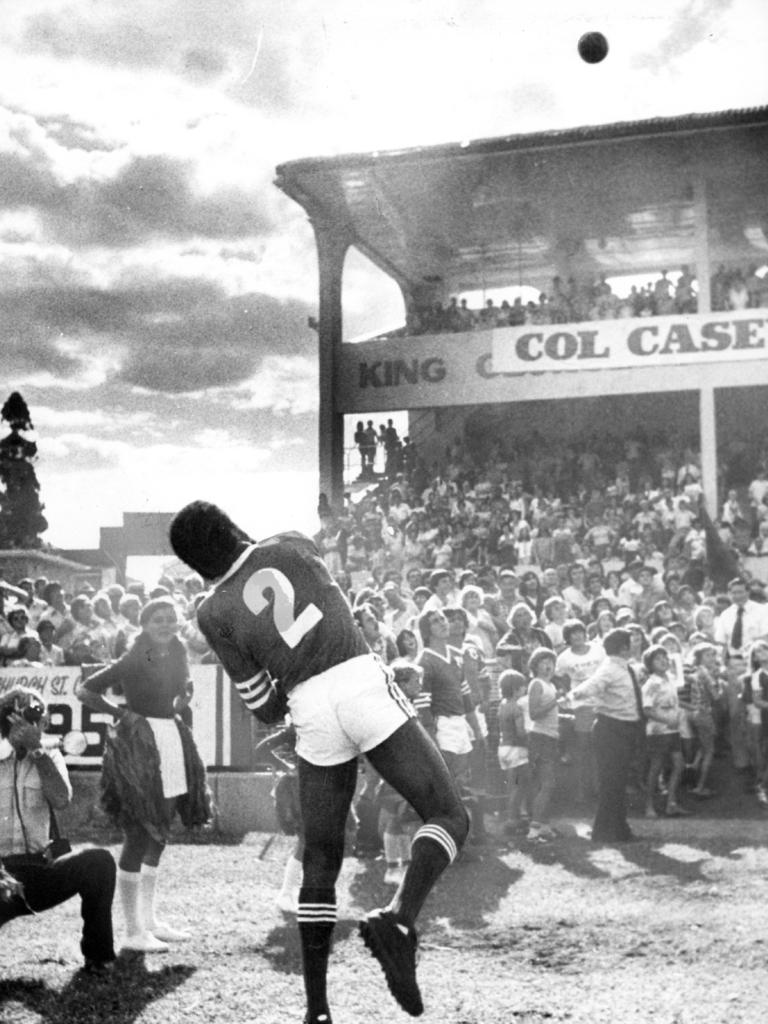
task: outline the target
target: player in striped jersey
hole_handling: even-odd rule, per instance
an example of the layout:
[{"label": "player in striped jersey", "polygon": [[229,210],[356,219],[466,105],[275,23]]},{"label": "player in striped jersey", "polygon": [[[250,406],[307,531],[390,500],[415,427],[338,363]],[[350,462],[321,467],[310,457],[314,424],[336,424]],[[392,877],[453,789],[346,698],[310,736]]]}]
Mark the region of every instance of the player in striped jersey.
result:
[{"label": "player in striped jersey", "polygon": [[369,652],[343,595],[326,568],[311,539],[287,532],[256,544],[215,505],[197,500],[184,507],[171,523],[170,540],[176,555],[213,585],[198,609],[198,625],[249,708],[264,722],[276,722],[289,710],[296,730],[300,796],[305,842],[298,917],[307,1001],[306,1024],[330,1024],[326,987],[327,966],[336,914],[335,884],[342,864],[345,822],[357,779],[357,754],[364,753],[378,773],[412,805],[424,822],[413,837],[411,862],[389,906],[369,913],[359,928],[366,944],[383,968],[389,988],[403,1009],[417,1017],[424,1009],[415,974],[416,917],[442,871],[454,860],[467,835],[468,822],[458,791],[438,752],[380,660]]}]

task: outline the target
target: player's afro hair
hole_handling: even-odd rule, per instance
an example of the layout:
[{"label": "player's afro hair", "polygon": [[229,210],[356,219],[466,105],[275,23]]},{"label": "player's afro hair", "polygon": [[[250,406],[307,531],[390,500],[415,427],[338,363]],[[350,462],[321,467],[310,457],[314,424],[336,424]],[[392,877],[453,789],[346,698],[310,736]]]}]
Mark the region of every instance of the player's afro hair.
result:
[{"label": "player's afro hair", "polygon": [[215,579],[224,574],[237,556],[243,542],[250,542],[250,538],[215,504],[198,500],[188,504],[177,513],[170,526],[169,537],[172,548],[180,559],[206,579]]}]

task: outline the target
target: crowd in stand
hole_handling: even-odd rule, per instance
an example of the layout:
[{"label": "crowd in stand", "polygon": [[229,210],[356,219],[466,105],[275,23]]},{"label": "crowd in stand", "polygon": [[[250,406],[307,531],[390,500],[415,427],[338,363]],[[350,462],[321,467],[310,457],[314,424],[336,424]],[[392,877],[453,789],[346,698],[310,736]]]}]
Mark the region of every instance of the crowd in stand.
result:
[{"label": "crowd in stand", "polygon": [[179,635],[185,645],[190,663],[198,663],[212,656],[207,644],[197,628],[194,612],[204,590],[200,577],[192,575],[183,580],[173,581],[164,576],[149,593],[143,583],[130,583],[126,588],[115,582],[98,592],[87,582],[68,593],[57,580],[25,578],[4,590],[0,584],[0,667],[22,667],[103,664],[117,659],[127,650],[141,629],[139,621],[142,609],[150,599],[170,595],[176,603],[181,624]]},{"label": "crowd in stand", "polygon": [[[713,523],[703,506],[698,452],[690,445],[607,435],[555,449],[534,434],[518,444],[451,442],[441,463],[428,470],[410,440],[401,441],[390,420],[369,442],[386,450],[389,476],[375,476],[371,455],[361,451],[363,478],[373,481],[357,502],[348,494],[343,509],[332,509],[321,496],[316,544],[321,557],[349,599],[363,637],[408,685],[415,706],[430,728],[431,681],[424,662],[426,651],[456,667],[470,753],[466,792],[490,796],[504,803],[508,829],[544,843],[554,836],[547,815],[554,782],[528,770],[527,746],[538,725],[530,711],[553,686],[560,698],[594,671],[605,656],[602,639],[619,624],[633,635],[631,662],[642,684],[648,737],[655,737],[635,775],[647,815],[686,813],[685,785],[699,801],[712,795],[712,760],[718,750],[742,774],[762,806],[768,806],[768,607],[764,585],[745,570],[744,557],[768,547],[768,473],[763,462],[747,488],[730,490]],[[138,632],[141,609],[151,597],[170,595],[178,607],[179,634],[193,663],[216,661],[196,624],[195,610],[205,590],[201,578],[162,579],[148,594],[142,584],[111,585],[98,592],[86,585],[68,594],[58,581],[24,579],[0,607],[0,662],[7,666],[106,663],[121,656]],[[573,764],[574,802],[590,802],[595,792],[590,709],[562,706],[556,718],[561,757]],[[482,833],[483,803],[474,798],[476,833]]]},{"label": "crowd in stand", "polygon": [[[414,470],[396,472],[336,514],[321,502],[321,528],[316,540],[325,562],[350,598],[364,636],[384,660],[400,668],[404,660],[418,665],[429,645],[430,612],[443,611],[453,632],[452,655],[462,667],[468,727],[474,752],[473,788],[508,795],[509,827],[544,843],[553,837],[546,820],[530,825],[524,814],[535,806],[537,782],[525,773],[525,754],[517,749],[510,763],[507,747],[524,748],[526,734],[537,730],[527,710],[531,683],[551,680],[561,696],[590,675],[605,656],[601,639],[619,624],[633,634],[632,663],[643,686],[647,728],[654,754],[637,767],[637,786],[648,816],[686,813],[685,785],[695,801],[709,798],[714,752],[724,754],[767,808],[768,667],[768,604],[763,583],[749,574],[742,559],[768,534],[768,475],[762,465],[744,492],[732,488],[712,522],[703,507],[699,455],[691,445],[647,444],[647,439],[606,437],[557,451],[531,437],[516,451],[494,441],[478,450],[458,439],[447,448],[445,461],[430,474],[413,452]],[[561,756],[574,763],[575,801],[594,798],[590,709],[559,712]],[[518,718],[523,724],[517,740],[510,743]],[[539,800],[538,817],[547,817]]]},{"label": "crowd in stand", "polygon": [[[604,273],[592,283],[579,282],[573,277],[564,279],[555,275],[548,291],[539,293],[538,301],[523,302],[518,296],[512,303],[505,299],[497,306],[491,298],[479,309],[470,308],[467,299],[451,298],[447,306],[440,301],[428,307],[408,310],[406,332],[410,335],[462,332],[511,326],[573,323],[587,321],[697,313],[697,282],[688,266],[684,264],[672,281],[667,270],[662,270],[659,277],[640,287],[633,285],[628,292],[616,294]],[[714,312],[768,307],[768,275],[760,276],[756,265],[745,268],[721,265],[711,279],[711,307]]]}]

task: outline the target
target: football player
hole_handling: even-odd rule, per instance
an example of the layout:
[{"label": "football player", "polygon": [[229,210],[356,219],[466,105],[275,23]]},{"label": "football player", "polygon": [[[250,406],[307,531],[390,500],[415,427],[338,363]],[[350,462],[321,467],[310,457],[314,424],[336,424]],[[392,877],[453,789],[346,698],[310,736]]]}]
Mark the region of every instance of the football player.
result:
[{"label": "football player", "polygon": [[247,706],[265,723],[277,722],[289,710],[296,733],[300,799],[305,841],[298,918],[307,1004],[306,1024],[330,1024],[325,978],[336,914],[335,884],[342,864],[345,822],[357,779],[357,754],[365,754],[375,770],[411,804],[424,822],[414,835],[411,862],[389,906],[371,911],[359,926],[362,938],[382,967],[391,992],[404,1010],[416,1017],[424,1011],[415,971],[416,919],[424,901],[445,868],[454,860],[468,832],[468,819],[445,763],[381,661],[369,651],[346,600],[308,537],[287,532],[255,543],[216,505],[197,500],[178,511],[170,527],[170,541],[177,556],[212,585],[198,609],[198,624]]}]

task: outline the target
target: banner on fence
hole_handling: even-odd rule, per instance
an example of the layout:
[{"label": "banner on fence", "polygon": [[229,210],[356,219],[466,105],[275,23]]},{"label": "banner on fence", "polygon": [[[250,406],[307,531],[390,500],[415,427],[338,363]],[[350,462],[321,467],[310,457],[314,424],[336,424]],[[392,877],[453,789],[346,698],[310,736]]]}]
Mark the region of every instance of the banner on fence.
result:
[{"label": "banner on fence", "polygon": [[[248,767],[250,763],[252,716],[243,706],[220,665],[190,665],[190,673],[194,686],[194,695],[190,705],[194,737],[203,762],[209,767]],[[35,690],[47,704],[50,717],[49,738],[62,737],[69,731],[76,730],[85,733],[88,745],[82,756],[67,756],[69,766],[100,766],[107,730],[113,719],[111,715],[93,712],[79,701],[75,693],[76,687],[82,677],[81,667],[57,667],[16,667],[0,668],[0,696],[16,686],[23,686]],[[123,698],[108,695],[119,704]]]}]

